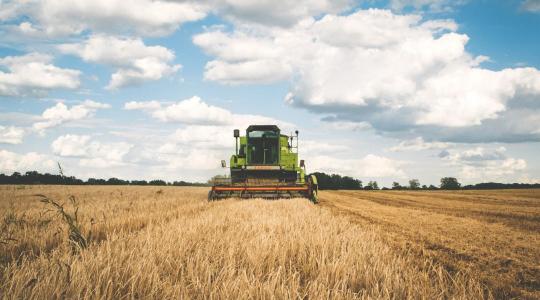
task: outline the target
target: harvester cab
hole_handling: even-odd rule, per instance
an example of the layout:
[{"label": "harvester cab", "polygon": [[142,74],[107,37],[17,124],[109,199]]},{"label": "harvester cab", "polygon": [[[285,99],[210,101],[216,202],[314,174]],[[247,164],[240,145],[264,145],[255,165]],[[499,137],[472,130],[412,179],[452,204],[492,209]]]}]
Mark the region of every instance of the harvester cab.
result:
[{"label": "harvester cab", "polygon": [[[241,136],[239,130],[235,129],[233,133],[236,144],[236,153],[230,157],[230,175],[226,178],[215,178],[212,183],[212,187],[208,195],[208,200],[212,201],[227,198],[262,198],[273,199],[303,197],[307,198],[316,204],[318,189],[317,178],[313,175],[306,175],[304,160],[298,161],[298,131],[295,131],[295,135],[285,136],[276,125],[252,125],[247,128],[245,136]],[[226,163],[222,160],[222,166],[225,167]]]}]

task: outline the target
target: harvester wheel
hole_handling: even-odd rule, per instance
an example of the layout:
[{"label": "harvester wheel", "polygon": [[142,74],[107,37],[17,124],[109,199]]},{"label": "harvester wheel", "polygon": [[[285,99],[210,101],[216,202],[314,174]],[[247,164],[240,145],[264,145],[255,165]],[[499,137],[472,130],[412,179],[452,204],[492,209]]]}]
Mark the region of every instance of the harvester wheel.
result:
[{"label": "harvester wheel", "polygon": [[310,190],[310,201],[317,205],[318,202],[318,184],[317,179],[315,175],[310,175],[308,178],[308,182]]},{"label": "harvester wheel", "polygon": [[312,202],[315,204],[319,203],[318,202],[318,199],[317,190],[313,190],[312,193],[310,200]]},{"label": "harvester wheel", "polygon": [[215,194],[213,190],[210,190],[208,193],[208,199],[209,203],[210,201],[214,201],[215,199]]}]

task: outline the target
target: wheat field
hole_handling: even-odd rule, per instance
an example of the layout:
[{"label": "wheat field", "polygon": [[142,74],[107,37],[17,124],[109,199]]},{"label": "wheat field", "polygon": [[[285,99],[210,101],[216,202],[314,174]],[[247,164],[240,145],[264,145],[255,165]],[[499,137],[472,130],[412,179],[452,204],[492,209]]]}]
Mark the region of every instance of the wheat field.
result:
[{"label": "wheat field", "polygon": [[[288,298],[317,299],[470,299],[516,297],[531,298],[538,296],[538,282],[525,273],[525,287],[503,276],[501,282],[493,281],[493,265],[480,268],[484,261],[468,260],[466,256],[445,257],[457,249],[474,258],[509,257],[508,273],[513,274],[525,268],[534,276],[538,274],[539,235],[538,231],[540,196],[536,191],[527,191],[517,196],[512,193],[479,193],[472,196],[478,199],[478,205],[464,200],[454,194],[391,192],[321,192],[321,205],[315,205],[304,199],[271,201],[234,199],[210,203],[206,201],[207,188],[110,186],[0,186],[1,235],[0,240],[0,297],[7,299],[23,298],[36,299],[64,298],[117,299],[149,298],[202,299]],[[484,230],[473,236],[464,235],[465,231]],[[498,209],[517,219],[503,218]],[[482,235],[486,241],[495,247],[482,246]],[[470,223],[462,223],[459,218],[470,218]]]}]

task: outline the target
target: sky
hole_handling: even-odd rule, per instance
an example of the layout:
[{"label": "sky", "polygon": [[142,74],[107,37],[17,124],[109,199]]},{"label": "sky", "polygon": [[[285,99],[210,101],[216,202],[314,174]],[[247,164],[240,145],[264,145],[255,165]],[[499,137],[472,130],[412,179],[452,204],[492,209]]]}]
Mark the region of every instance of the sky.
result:
[{"label": "sky", "polygon": [[285,134],[300,130],[300,158],[305,160],[308,172],[338,173],[388,186],[395,181],[405,185],[413,177],[422,183],[438,185],[441,177],[452,176],[464,184],[493,181],[539,183],[540,179],[540,0],[391,0],[387,1],[319,0],[204,0],[200,1],[42,0],[0,1],[0,173],[35,171],[58,173],[58,161],[66,174],[82,178],[152,179],[205,181],[214,175],[228,173],[219,163],[234,153],[233,129],[245,130],[249,124],[277,124]]}]

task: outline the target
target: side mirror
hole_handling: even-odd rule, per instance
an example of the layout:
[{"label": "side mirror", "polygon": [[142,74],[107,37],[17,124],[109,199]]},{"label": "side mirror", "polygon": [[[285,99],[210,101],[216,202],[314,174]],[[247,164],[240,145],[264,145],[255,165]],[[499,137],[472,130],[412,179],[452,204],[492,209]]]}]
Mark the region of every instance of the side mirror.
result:
[{"label": "side mirror", "polygon": [[240,136],[239,131],[238,129],[234,129],[234,137],[237,138]]},{"label": "side mirror", "polygon": [[221,160],[221,164],[222,168],[226,168],[226,161],[225,160]]},{"label": "side mirror", "polygon": [[305,161],[304,160],[300,160],[300,166],[302,169],[305,165]]}]

